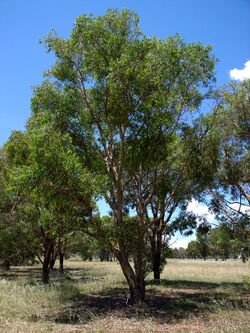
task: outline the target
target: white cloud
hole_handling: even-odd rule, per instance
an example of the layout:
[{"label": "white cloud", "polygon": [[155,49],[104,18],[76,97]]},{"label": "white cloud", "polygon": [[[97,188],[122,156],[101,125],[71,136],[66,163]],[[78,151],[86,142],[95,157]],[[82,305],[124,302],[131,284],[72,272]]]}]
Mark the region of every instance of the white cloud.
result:
[{"label": "white cloud", "polygon": [[189,203],[187,207],[187,211],[190,212],[194,213],[197,217],[205,217],[208,222],[213,223],[215,219],[215,215],[211,213],[206,205],[202,203],[199,203],[197,200],[193,199],[192,199]]},{"label": "white cloud", "polygon": [[181,247],[186,249],[188,245],[188,244],[191,240],[195,240],[195,236],[194,235],[190,237],[186,237],[184,238],[183,236],[177,237],[172,238],[169,243],[170,243],[170,248],[179,248]]},{"label": "white cloud", "polygon": [[[187,210],[188,212],[192,212],[194,214],[198,217],[204,217],[210,223],[214,223],[215,221],[215,215],[210,212],[207,205],[201,203],[194,199],[193,199],[188,203]],[[192,235],[187,237],[182,236],[179,232],[176,236],[170,239],[169,244],[170,248],[178,248],[180,247],[187,248],[188,244],[191,240],[195,240],[195,234]]]},{"label": "white cloud", "polygon": [[[208,206],[203,203],[201,203],[194,199],[192,199],[189,203],[187,209],[188,212],[192,212],[193,213],[198,217],[202,217],[206,218],[209,223],[215,223],[215,215],[209,211]],[[173,237],[169,242],[169,247],[172,248],[177,248],[181,247],[183,248],[187,248],[188,244],[191,240],[195,240],[195,234],[192,235],[187,237],[182,236],[180,233],[177,233],[177,236]],[[240,211],[249,215],[250,215],[250,210],[249,206],[245,205],[241,205],[241,209]],[[230,205],[232,208],[238,210],[239,208],[239,204],[235,203]]]},{"label": "white cloud", "polygon": [[240,207],[240,211],[240,212],[244,213],[248,215],[250,215],[250,207],[247,205],[242,204],[241,207],[240,204],[236,203],[233,203],[229,205],[231,208],[235,210],[239,210]]},{"label": "white cloud", "polygon": [[238,81],[243,81],[249,79],[250,79],[250,61],[249,59],[246,63],[245,61],[244,67],[243,69],[239,69],[235,68],[231,70],[230,71],[230,75],[231,79],[240,80]]},{"label": "white cloud", "polygon": [[[201,203],[194,199],[192,199],[189,203],[187,207],[187,211],[190,212],[194,213],[197,217],[202,217],[206,218],[209,223],[214,223],[215,219],[215,215],[210,212],[208,208],[205,204]],[[180,233],[176,233],[178,234],[169,241],[169,247],[172,248],[177,248],[181,247],[183,248],[187,248],[188,244],[191,240],[195,240],[195,234],[192,235],[187,237],[182,236]]]}]

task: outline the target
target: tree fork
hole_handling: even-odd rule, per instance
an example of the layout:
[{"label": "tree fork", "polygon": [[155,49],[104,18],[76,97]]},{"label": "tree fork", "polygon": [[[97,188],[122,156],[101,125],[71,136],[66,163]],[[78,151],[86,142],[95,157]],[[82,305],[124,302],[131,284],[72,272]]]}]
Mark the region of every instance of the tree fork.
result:
[{"label": "tree fork", "polygon": [[144,276],[143,279],[143,287],[142,289],[142,284],[140,282],[140,277],[138,280],[138,276],[135,273],[131,266],[127,257],[126,254],[119,250],[119,252],[115,251],[115,255],[121,266],[124,275],[127,281],[129,287],[130,299],[133,304],[136,304],[144,302],[145,298],[145,297]]}]

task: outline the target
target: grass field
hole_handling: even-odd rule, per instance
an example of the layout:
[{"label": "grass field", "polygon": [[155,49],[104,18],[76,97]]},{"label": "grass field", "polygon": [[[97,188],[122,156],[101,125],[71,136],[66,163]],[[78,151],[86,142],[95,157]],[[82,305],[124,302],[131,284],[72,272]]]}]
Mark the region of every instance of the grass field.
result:
[{"label": "grass field", "polygon": [[0,270],[0,332],[167,332],[250,332],[250,287],[242,282],[244,276],[250,276],[250,263],[244,264],[239,261],[230,261],[222,262],[194,260],[170,260],[163,272],[161,285],[155,286],[150,283],[151,275],[147,279],[147,296],[145,305],[136,307],[125,306],[125,296],[128,290],[118,263],[87,262],[68,260],[65,265],[66,269],[63,276],[56,269],[51,275],[51,281],[49,286],[43,286],[40,282],[40,267],[14,267],[7,273]]}]

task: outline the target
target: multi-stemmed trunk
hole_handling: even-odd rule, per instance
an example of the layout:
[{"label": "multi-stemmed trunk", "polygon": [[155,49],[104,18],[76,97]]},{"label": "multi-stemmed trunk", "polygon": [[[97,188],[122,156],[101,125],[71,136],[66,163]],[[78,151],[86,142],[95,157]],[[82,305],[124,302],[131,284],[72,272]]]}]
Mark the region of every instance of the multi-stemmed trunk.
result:
[{"label": "multi-stemmed trunk", "polygon": [[129,298],[131,302],[132,303],[137,304],[145,301],[145,287],[144,276],[143,271],[137,268],[136,267],[139,263],[140,262],[135,263],[135,268],[136,269],[133,269],[126,254],[126,252],[123,246],[124,245],[121,245],[119,251],[115,253],[116,256],[121,266],[124,275],[127,281],[129,288]]},{"label": "multi-stemmed trunk", "polygon": [[145,281],[142,258],[142,254],[140,254],[137,250],[134,256],[134,270],[124,250],[123,246],[119,246],[119,250],[114,252],[115,255],[120,264],[122,270],[128,284],[129,288],[129,298],[132,304],[136,304],[144,302],[145,298]]},{"label": "multi-stemmed trunk", "polygon": [[[128,250],[124,243],[124,239],[117,239],[118,246],[113,246],[113,252],[120,264],[124,275],[127,281],[129,288],[129,298],[132,303],[139,303],[144,302],[145,296],[145,278],[143,261],[144,249],[144,213],[143,206],[141,206],[140,215],[138,215],[139,220],[137,233],[138,239],[138,243],[133,254],[134,264],[134,269],[132,266],[128,257]],[[113,212],[114,220],[114,227],[119,229],[123,224],[124,203],[123,190],[124,192],[123,183],[123,176],[125,153],[125,139],[126,127],[121,127],[119,130],[120,137],[119,148],[119,153],[116,152],[116,148],[113,143],[115,138],[112,131],[111,134],[104,146],[104,152],[103,150],[104,159],[110,179],[112,185],[110,190],[110,194],[107,198]],[[88,103],[86,94],[84,94],[84,98],[91,114],[93,115],[93,110]],[[104,134],[98,122],[97,125],[101,136]],[[116,161],[116,156],[119,155],[119,162]],[[95,117],[93,120],[96,122]]]},{"label": "multi-stemmed trunk", "polygon": [[119,245],[119,251],[115,254],[120,263],[123,272],[128,284],[129,288],[129,296],[131,303],[137,304],[144,302],[145,298],[145,278],[143,261],[144,251],[144,232],[143,217],[138,221],[137,230],[137,240],[133,256],[134,266],[134,270],[132,267],[128,257],[127,252],[122,239],[120,240]]},{"label": "multi-stemmed trunk", "polygon": [[[129,296],[130,302],[136,304],[144,302],[145,296],[145,287],[143,265],[143,245],[144,241],[143,236],[143,232],[140,224],[138,224],[138,243],[134,255],[134,270],[128,258],[128,250],[124,244],[124,239],[118,239],[118,248],[116,247],[113,248],[113,252],[115,256],[119,262],[124,275],[127,281],[129,288]],[[114,183],[115,190],[113,200],[111,200],[111,206],[113,210],[114,214],[114,221],[115,227],[119,228],[123,223],[123,199],[122,176],[122,168],[120,164],[118,174],[114,169],[111,162],[111,177]],[[123,147],[123,142],[122,142],[125,138],[121,137],[121,147]],[[121,152],[122,159],[124,158],[123,153],[125,152]]]}]

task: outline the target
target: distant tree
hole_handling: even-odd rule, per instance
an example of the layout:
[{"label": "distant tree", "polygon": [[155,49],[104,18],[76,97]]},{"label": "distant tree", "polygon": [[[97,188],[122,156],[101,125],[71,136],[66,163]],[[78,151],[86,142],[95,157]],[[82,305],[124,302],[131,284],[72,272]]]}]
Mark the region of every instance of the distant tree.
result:
[{"label": "distant tree", "polygon": [[179,258],[184,259],[186,258],[186,249],[182,247],[181,247],[177,250],[179,250]]},{"label": "distant tree", "polygon": [[67,233],[63,235],[61,233],[60,236],[55,239],[55,241],[52,252],[49,266],[50,270],[53,269],[57,258],[59,259],[59,271],[62,272],[64,271],[64,260],[66,252],[68,248],[68,238],[70,238],[71,234],[72,233]]},{"label": "distant tree", "polygon": [[202,223],[197,229],[196,234],[196,238],[197,246],[202,258],[203,258],[205,261],[210,253],[210,248],[209,243],[208,236],[210,229],[210,225],[209,227],[206,223]]},{"label": "distant tree", "polygon": [[230,240],[230,243],[231,255],[233,259],[236,259],[240,257],[242,250],[242,240],[237,238],[234,238]]},{"label": "distant tree", "polygon": [[177,248],[175,248],[171,249],[170,256],[172,258],[181,259],[185,259],[187,257],[187,253],[185,248],[181,247]]},{"label": "distant tree", "polygon": [[224,260],[228,259],[230,254],[231,248],[231,237],[232,239],[231,231],[227,225],[223,224],[219,226],[210,230],[209,234],[208,239],[210,246],[210,251],[211,255],[215,257],[216,260],[220,257]]},{"label": "distant tree", "polygon": [[238,219],[234,221],[234,223],[233,224],[230,220],[229,224],[232,231],[232,239],[234,246],[234,248],[237,252],[240,246],[240,248],[239,255],[244,263],[245,262],[247,261],[250,255],[250,219],[247,215],[238,217]]},{"label": "distant tree", "polygon": [[186,252],[188,257],[194,259],[196,259],[200,257],[201,255],[198,244],[195,240],[188,242],[188,246]]},{"label": "distant tree", "polygon": [[83,260],[87,260],[92,261],[94,257],[98,256],[97,255],[96,252],[95,239],[94,239],[79,231],[74,234],[71,241],[71,246],[69,247],[69,251],[70,255],[79,255],[82,259]]}]

